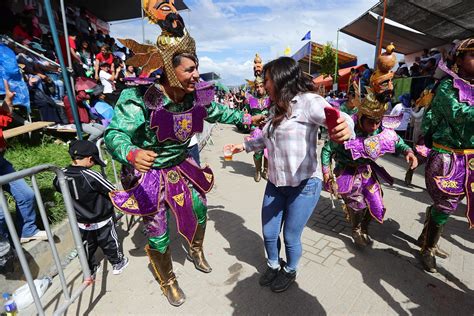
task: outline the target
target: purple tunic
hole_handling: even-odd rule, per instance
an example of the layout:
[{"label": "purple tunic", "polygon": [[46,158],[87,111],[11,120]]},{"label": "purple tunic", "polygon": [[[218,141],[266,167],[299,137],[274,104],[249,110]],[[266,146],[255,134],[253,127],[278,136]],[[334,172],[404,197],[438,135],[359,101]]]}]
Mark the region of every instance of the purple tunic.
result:
[{"label": "purple tunic", "polygon": [[112,201],[116,208],[125,213],[133,215],[146,216],[155,214],[159,211],[161,203],[166,203],[175,215],[179,232],[190,242],[192,241],[197,227],[197,220],[193,211],[192,194],[188,184],[191,183],[196,190],[203,196],[210,191],[214,183],[214,177],[210,168],[206,167],[202,169],[197,166],[194,162],[189,159],[176,166],[162,169],[152,169],[142,175],[135,186],[127,190],[119,191],[112,191],[110,194]]},{"label": "purple tunic", "polygon": [[151,128],[156,130],[158,141],[162,142],[166,140],[173,140],[181,142],[185,142],[195,134],[203,131],[204,120],[207,116],[207,112],[204,105],[207,100],[207,90],[204,90],[201,94],[196,91],[196,99],[192,108],[187,111],[177,113],[169,111],[163,107],[163,93],[155,86],[151,86],[146,92],[144,96],[144,101],[148,108],[152,109],[150,124]]},{"label": "purple tunic", "polygon": [[387,153],[394,153],[396,148],[395,146],[398,140],[398,136],[394,130],[390,129],[385,129],[380,133],[374,136],[366,137],[360,136],[355,139],[348,141],[344,144],[345,149],[351,150],[350,151],[353,159],[365,158],[370,159],[374,161],[379,157]]},{"label": "purple tunic", "polygon": [[467,200],[467,209],[466,216],[469,222],[470,228],[474,228],[474,154],[464,154],[442,153],[432,150],[427,163],[425,179],[427,189],[434,202],[434,207],[439,211],[449,214],[453,213],[457,208],[460,201],[466,196]]}]

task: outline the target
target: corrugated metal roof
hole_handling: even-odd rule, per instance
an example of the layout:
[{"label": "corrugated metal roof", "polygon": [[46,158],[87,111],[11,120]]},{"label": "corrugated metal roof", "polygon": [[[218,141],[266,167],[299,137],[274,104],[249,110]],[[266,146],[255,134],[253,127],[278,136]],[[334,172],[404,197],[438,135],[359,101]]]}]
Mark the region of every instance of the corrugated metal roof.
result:
[{"label": "corrugated metal roof", "polygon": [[[424,49],[439,46],[445,44],[447,41],[428,35],[411,31],[405,28],[398,27],[387,22],[386,21],[384,29],[383,46],[385,47],[392,42],[393,42],[396,48],[396,52],[404,54],[408,54],[420,51]],[[374,45],[376,44],[377,24],[377,18],[368,12],[366,12],[360,17],[349,24],[343,27],[340,31],[361,40]]]},{"label": "corrugated metal roof", "polygon": [[[442,39],[447,43],[455,39],[462,39],[474,36],[474,0],[387,0],[387,12],[386,17],[399,23],[431,36]],[[384,5],[383,1],[381,1],[369,10],[379,15],[383,15]]]}]

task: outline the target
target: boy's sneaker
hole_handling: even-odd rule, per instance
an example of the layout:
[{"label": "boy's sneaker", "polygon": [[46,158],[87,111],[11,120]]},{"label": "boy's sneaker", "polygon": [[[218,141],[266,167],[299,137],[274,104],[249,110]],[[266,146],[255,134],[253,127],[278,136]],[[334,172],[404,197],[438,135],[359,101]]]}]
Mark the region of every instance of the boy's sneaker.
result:
[{"label": "boy's sneaker", "polygon": [[113,274],[116,275],[121,274],[126,267],[128,266],[129,262],[129,261],[128,257],[123,257],[122,261],[118,263],[113,265]]},{"label": "boy's sneaker", "polygon": [[35,235],[28,237],[21,237],[20,242],[22,243],[26,243],[33,240],[48,240],[46,232],[44,231],[39,230]]}]

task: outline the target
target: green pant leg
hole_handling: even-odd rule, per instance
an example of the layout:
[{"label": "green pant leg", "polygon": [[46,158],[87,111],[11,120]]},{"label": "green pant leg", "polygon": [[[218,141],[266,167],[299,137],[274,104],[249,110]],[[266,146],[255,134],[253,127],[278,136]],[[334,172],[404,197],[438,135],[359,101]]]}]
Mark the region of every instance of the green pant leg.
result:
[{"label": "green pant leg", "polygon": [[[170,242],[169,231],[169,226],[167,226],[166,232],[163,234],[159,236],[149,237],[148,239],[148,243],[150,247],[158,251],[163,254],[164,253],[165,253]],[[167,207],[167,221],[169,224],[170,211]]]},{"label": "green pant leg", "polygon": [[194,188],[190,188],[192,194],[193,210],[197,218],[198,224],[203,225],[206,223],[207,219],[207,207],[205,199],[205,197],[201,197],[201,196]]},{"label": "green pant leg", "polygon": [[441,226],[445,225],[449,218],[449,214],[442,212],[441,212],[437,210],[432,206],[431,209],[431,217],[436,224]]},{"label": "green pant leg", "polygon": [[259,152],[255,152],[253,156],[256,160],[258,160],[262,159],[264,152],[265,151],[257,151]]}]

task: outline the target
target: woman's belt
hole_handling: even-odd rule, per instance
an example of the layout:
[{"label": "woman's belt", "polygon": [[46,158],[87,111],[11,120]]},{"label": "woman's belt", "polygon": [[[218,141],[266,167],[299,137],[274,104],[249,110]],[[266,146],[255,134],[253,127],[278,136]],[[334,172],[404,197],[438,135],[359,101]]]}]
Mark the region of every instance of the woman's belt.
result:
[{"label": "woman's belt", "polygon": [[433,147],[439,149],[451,152],[456,154],[465,155],[470,154],[474,154],[474,149],[456,149],[433,142]]}]

